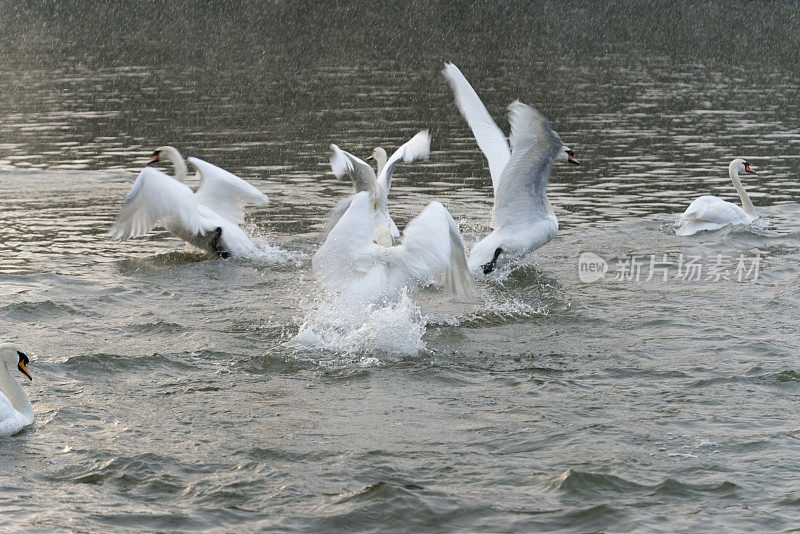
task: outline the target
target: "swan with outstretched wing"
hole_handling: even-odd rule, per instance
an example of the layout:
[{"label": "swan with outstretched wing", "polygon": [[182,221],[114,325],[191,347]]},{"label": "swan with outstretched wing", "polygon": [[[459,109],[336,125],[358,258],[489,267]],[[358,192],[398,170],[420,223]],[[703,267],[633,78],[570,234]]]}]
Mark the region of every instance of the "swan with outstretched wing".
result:
[{"label": "swan with outstretched wing", "polygon": [[[417,159],[425,159],[429,156],[431,136],[427,130],[422,130],[400,147],[388,159],[384,148],[376,147],[369,159],[375,159],[378,167],[377,177],[368,163],[341,149],[335,144],[331,145],[332,153],[330,161],[332,170],[337,179],[346,175],[351,178],[356,193],[364,191],[369,192],[373,207],[371,216],[377,226],[386,226],[396,243],[401,234],[388,211],[388,199],[393,171],[400,160],[409,163]],[[328,234],[348,208],[353,197],[349,197],[339,202],[329,215],[325,228],[325,234]]]},{"label": "swan with outstretched wing", "polygon": [[443,205],[438,202],[432,202],[408,224],[403,234],[402,244],[396,245],[387,226],[375,226],[372,218],[373,202],[368,192],[361,192],[354,195],[348,208],[313,257],[312,263],[314,274],[328,290],[352,295],[369,300],[397,297],[404,288],[412,292],[421,284],[438,276],[445,281],[447,288],[461,298],[471,298],[474,292],[458,226]]},{"label": "swan with outstretched wing", "polygon": [[[255,246],[239,225],[244,222],[244,206],[248,204],[263,206],[268,205],[269,199],[252,185],[225,170],[198,158],[189,157],[188,161],[195,166],[201,182],[195,193],[181,181],[189,174],[186,163],[174,147],[164,146],[157,149],[146,167],[141,171],[130,192],[126,197],[116,221],[107,235],[118,240],[126,240],[140,236],[150,231],[159,223],[174,235],[195,246],[223,257],[248,255],[255,251]],[[176,170],[174,178],[150,166],[162,159],[170,161]]]},{"label": "swan with outstretched wing", "polygon": [[494,202],[491,221],[492,233],[477,243],[470,252],[469,265],[472,270],[488,274],[496,268],[498,263],[517,260],[552,240],[558,230],[558,222],[547,195],[547,188],[553,163],[560,161],[579,164],[570,148],[566,146],[544,117],[533,108],[517,101],[508,106],[511,131],[509,142],[491,117],[477,94],[458,68],[447,62],[442,72],[453,90],[458,109],[469,125],[478,144],[488,162],[494,190]]}]

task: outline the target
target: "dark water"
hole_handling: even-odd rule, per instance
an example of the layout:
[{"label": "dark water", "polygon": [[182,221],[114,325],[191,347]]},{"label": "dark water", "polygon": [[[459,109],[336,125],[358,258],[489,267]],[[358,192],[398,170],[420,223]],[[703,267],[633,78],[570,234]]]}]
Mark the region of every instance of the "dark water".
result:
[{"label": "dark water", "polygon": [[[224,531],[787,531],[800,523],[798,472],[800,378],[798,321],[800,98],[797,3],[544,3],[524,11],[516,3],[336,4],[290,3],[0,3],[0,325],[2,337],[30,348],[34,381],[24,385],[35,407],[35,426],[0,443],[0,524],[5,531],[158,531],[213,529]],[[585,165],[555,170],[550,191],[561,229],[557,238],[516,271],[478,285],[478,303],[455,303],[430,288],[391,306],[354,317],[333,306],[314,283],[309,266],[328,209],[350,189],[327,168],[331,141],[364,157],[377,143],[392,149],[424,127],[434,136],[430,161],[398,167],[390,204],[400,227],[432,200],[443,200],[472,244],[488,231],[491,188],[488,170],[439,73],[445,60],[458,64],[506,131],[503,108],[516,97],[542,110]],[[152,148],[167,143],[238,173],[271,197],[271,206],[250,211],[247,227],[262,246],[260,256],[238,261],[208,259],[161,231],[127,243],[109,242],[103,235]],[[727,163],[743,155],[759,172],[744,183],[766,225],[677,238],[669,227],[693,198],[706,193],[739,202],[727,176]],[[633,255],[647,263],[654,255],[671,261],[698,256],[707,270],[718,256],[732,262],[726,278],[681,279],[673,265],[665,279],[615,280]],[[588,250],[609,261],[605,279],[583,284],[578,278],[578,257]],[[732,270],[738,258],[760,258],[758,275],[738,281]]]}]

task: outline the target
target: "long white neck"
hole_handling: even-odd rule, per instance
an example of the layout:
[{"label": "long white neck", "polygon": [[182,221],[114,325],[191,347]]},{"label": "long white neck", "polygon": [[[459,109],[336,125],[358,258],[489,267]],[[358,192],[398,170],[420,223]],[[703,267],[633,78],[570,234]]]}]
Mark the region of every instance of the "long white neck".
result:
[{"label": "long white neck", "polygon": [[386,164],[388,158],[385,152],[380,152],[376,154],[375,158],[377,166],[377,171],[376,176],[379,176]]},{"label": "long white neck", "polygon": [[755,209],[739,178],[738,169],[732,164],[729,168],[729,175],[740,197],[742,203],[742,207],[745,213],[751,216],[755,217]]},{"label": "long white neck", "polygon": [[10,375],[8,367],[4,363],[0,362],[0,390],[9,400],[15,409],[21,413],[32,422],[33,420],[33,409],[28,397],[21,385]]},{"label": "long white neck", "polygon": [[185,180],[188,174],[188,169],[184,159],[177,149],[171,146],[166,146],[161,148],[160,159],[164,159],[172,163],[175,170],[174,178],[182,181]]}]

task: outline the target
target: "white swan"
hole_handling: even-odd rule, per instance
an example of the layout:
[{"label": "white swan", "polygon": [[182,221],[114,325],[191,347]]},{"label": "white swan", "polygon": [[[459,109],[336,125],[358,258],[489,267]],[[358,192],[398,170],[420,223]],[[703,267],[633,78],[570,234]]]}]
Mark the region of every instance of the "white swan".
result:
[{"label": "white swan", "polygon": [[[141,172],[123,203],[119,216],[107,235],[120,241],[146,234],[159,222],[173,234],[197,247],[224,257],[248,255],[255,251],[255,247],[250,239],[239,226],[244,220],[243,206],[248,203],[263,206],[268,205],[268,198],[253,186],[229,172],[197,158],[191,157],[187,160],[196,167],[201,183],[195,193],[180,181],[188,177],[187,165],[180,153],[173,146],[162,146],[155,150],[152,158]],[[174,178],[149,166],[163,159],[170,161],[176,170]]]},{"label": "white swan", "polygon": [[366,190],[353,196],[349,206],[312,259],[313,272],[328,290],[367,300],[397,297],[404,288],[412,292],[421,283],[433,277],[442,276],[446,287],[461,298],[473,297],[473,287],[458,226],[444,207],[438,202],[432,202],[404,228],[402,245],[396,245],[387,226],[376,226],[373,221],[373,201]]},{"label": "white swan", "polygon": [[[335,144],[330,145],[333,152],[330,159],[332,171],[337,178],[347,175],[352,179],[356,193],[363,191],[369,192],[373,205],[372,217],[376,227],[384,226],[389,229],[395,243],[399,240],[400,232],[388,212],[388,197],[394,168],[401,160],[408,163],[421,158],[426,160],[429,155],[431,138],[427,129],[418,133],[394,152],[388,160],[385,150],[380,147],[375,148],[368,159],[376,159],[378,170],[378,178],[368,163],[341,149]],[[324,234],[329,233],[349,207],[352,197],[339,202],[329,215]]]},{"label": "white swan", "polygon": [[745,171],[753,174],[757,174],[744,159],[736,158],[729,165],[729,175],[741,199],[742,207],[713,196],[702,196],[692,202],[676,223],[676,235],[683,236],[689,236],[704,230],[716,230],[728,225],[739,224],[752,224],[757,218],[754,207],[739,178],[739,173]]},{"label": "white swan", "polygon": [[9,436],[15,434],[25,427],[33,423],[34,415],[32,406],[24,390],[16,380],[10,375],[9,368],[14,367],[30,379],[32,378],[27,368],[30,358],[14,343],[1,343],[0,348],[0,436]]},{"label": "white swan", "polygon": [[512,261],[529,253],[550,241],[557,232],[558,222],[547,196],[547,188],[552,165],[556,160],[579,164],[570,148],[566,146],[544,117],[533,108],[517,101],[508,106],[511,131],[509,142],[491,117],[477,94],[457,67],[447,62],[442,73],[451,85],[459,110],[469,125],[480,148],[488,161],[494,192],[494,203],[491,222],[493,232],[474,246],[469,256],[469,268],[474,271],[480,268],[486,275],[496,268],[498,261]]}]

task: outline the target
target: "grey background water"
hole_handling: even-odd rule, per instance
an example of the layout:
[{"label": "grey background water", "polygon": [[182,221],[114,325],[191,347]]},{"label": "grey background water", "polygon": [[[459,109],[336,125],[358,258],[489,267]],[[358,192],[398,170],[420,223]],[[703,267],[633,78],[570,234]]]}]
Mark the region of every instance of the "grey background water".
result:
[{"label": "grey background water", "polygon": [[[23,385],[34,403],[36,425],[0,442],[0,524],[4,531],[70,530],[535,531],[787,531],[800,523],[799,444],[798,228],[800,147],[797,3],[545,2],[523,8],[516,3],[159,3],[1,2],[0,7],[0,333],[30,348],[34,381]],[[517,97],[542,110],[585,165],[555,170],[550,192],[562,229],[526,266],[499,280],[479,283],[480,301],[465,307],[428,288],[400,308],[381,312],[344,344],[315,347],[291,341],[304,324],[325,328],[326,305],[308,270],[327,210],[350,189],[327,169],[331,141],[364,157],[378,143],[392,149],[423,127],[434,134],[431,159],[398,169],[390,203],[397,222],[404,224],[434,198],[445,202],[471,244],[487,232],[491,192],[488,170],[439,72],[446,59],[459,65],[505,131],[504,106]],[[262,258],[234,261],[214,259],[189,251],[163,230],[124,244],[102,237],[152,149],[167,142],[249,179],[272,198],[270,207],[250,211],[248,228],[270,252]],[[736,201],[725,167],[736,156],[745,156],[760,173],[744,180],[767,229],[735,228],[684,239],[671,235],[670,224],[695,196],[710,193]],[[614,281],[612,274],[631,255],[762,257],[758,280]],[[577,279],[577,257],[590,250],[611,261],[607,279],[587,285]]]}]

